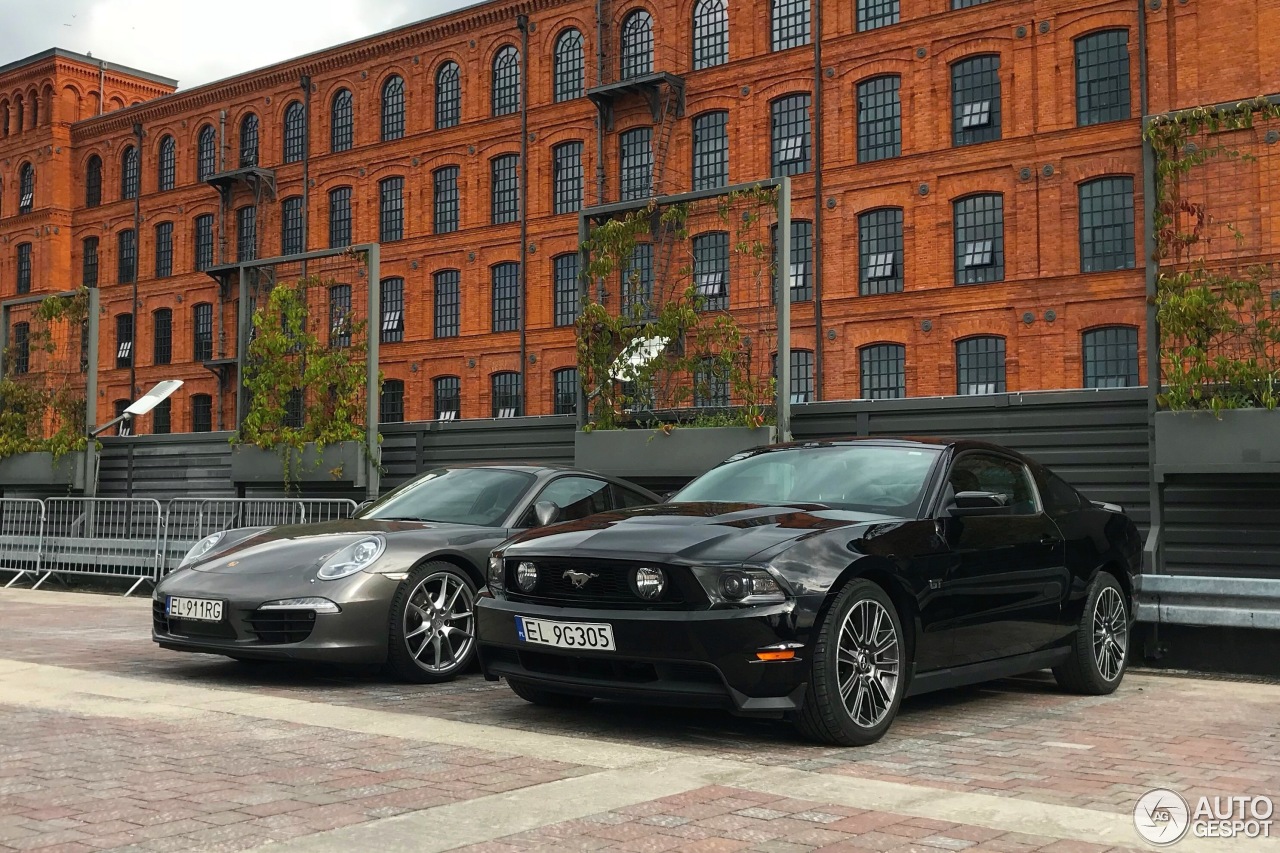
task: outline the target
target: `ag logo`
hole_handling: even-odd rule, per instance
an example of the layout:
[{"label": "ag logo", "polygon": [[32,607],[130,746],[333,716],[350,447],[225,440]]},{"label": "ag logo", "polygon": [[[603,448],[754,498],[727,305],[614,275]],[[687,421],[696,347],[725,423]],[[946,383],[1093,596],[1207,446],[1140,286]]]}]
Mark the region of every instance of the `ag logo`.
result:
[{"label": "ag logo", "polygon": [[1144,840],[1152,844],[1162,846],[1174,844],[1183,838],[1188,831],[1190,820],[1190,811],[1188,805],[1181,795],[1168,789],[1154,789],[1141,796],[1134,809],[1134,821],[1135,827]]}]

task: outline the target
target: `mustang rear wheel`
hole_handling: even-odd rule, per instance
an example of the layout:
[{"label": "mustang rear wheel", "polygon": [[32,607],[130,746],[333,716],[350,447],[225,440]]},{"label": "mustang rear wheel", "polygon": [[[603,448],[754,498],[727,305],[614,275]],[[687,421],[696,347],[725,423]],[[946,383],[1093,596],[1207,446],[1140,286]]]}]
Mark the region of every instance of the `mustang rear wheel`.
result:
[{"label": "mustang rear wheel", "polygon": [[585,705],[592,701],[592,697],[559,692],[542,688],[521,680],[508,678],[508,685],[516,695],[528,702],[536,705],[548,707],[563,708],[577,707]]},{"label": "mustang rear wheel", "polygon": [[1121,682],[1127,663],[1129,617],[1124,593],[1115,577],[1105,571],[1099,573],[1089,587],[1082,616],[1072,639],[1071,655],[1065,663],[1053,670],[1059,685],[1068,691],[1091,695],[1102,695],[1112,693]]},{"label": "mustang rear wheel", "polygon": [[472,663],[476,655],[474,605],[476,590],[474,582],[464,571],[449,563],[431,562],[416,568],[395,593],[390,611],[388,667],[398,678],[419,683],[437,683],[452,680]]},{"label": "mustang rear wheel", "polygon": [[821,626],[813,652],[811,675],[803,706],[792,719],[801,734],[813,740],[847,746],[862,746],[879,740],[893,722],[905,692],[904,634],[896,609],[882,587],[868,580],[857,579],[842,587]]}]

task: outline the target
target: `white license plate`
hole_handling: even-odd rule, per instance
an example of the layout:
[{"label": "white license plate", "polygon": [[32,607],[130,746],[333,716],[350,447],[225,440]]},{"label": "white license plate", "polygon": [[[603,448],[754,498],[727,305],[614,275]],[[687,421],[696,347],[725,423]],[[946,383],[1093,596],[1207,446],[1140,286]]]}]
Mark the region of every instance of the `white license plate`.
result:
[{"label": "white license plate", "polygon": [[561,648],[584,649],[596,651],[616,651],[611,625],[598,623],[567,623],[517,616],[515,620],[519,638],[525,642],[546,645]]},{"label": "white license plate", "polygon": [[170,596],[167,602],[167,615],[171,617],[194,621],[217,622],[222,620],[223,612],[223,601],[176,597]]}]

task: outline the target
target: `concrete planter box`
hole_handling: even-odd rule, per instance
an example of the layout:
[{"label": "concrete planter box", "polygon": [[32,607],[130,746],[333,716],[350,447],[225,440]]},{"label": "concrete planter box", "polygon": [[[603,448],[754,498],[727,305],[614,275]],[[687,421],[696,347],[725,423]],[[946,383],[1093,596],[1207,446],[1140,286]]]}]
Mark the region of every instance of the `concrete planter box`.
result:
[{"label": "concrete planter box", "polygon": [[661,430],[633,429],[577,432],[575,436],[575,461],[577,466],[602,473],[626,477],[675,478],[691,478],[701,475],[736,453],[774,443],[776,439],[776,428],[721,427],[709,428],[677,427],[668,434]]},{"label": "concrete planter box", "polygon": [[35,487],[45,487],[58,490],[83,491],[85,484],[85,452],[68,452],[55,460],[52,454],[47,452],[24,453],[0,459],[0,489],[17,487],[28,489]]},{"label": "concrete planter box", "polygon": [[1210,412],[1158,412],[1155,417],[1155,438],[1153,460],[1158,478],[1170,474],[1235,474],[1272,473],[1280,471],[1280,410],[1240,409],[1222,411],[1220,420]]},{"label": "concrete planter box", "polygon": [[[266,450],[250,445],[232,445],[231,478],[237,484],[277,485],[287,483],[301,483],[342,485],[360,488],[365,487],[367,472],[364,452],[361,442],[350,441],[327,445],[320,449],[313,443],[306,444],[300,454],[291,449]],[[285,476],[286,453],[288,457],[290,476]]]}]

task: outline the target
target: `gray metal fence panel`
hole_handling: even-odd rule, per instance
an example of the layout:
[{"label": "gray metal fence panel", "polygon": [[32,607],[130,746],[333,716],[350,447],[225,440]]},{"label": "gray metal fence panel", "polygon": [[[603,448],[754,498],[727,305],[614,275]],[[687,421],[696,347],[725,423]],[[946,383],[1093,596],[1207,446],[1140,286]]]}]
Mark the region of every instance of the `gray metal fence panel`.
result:
[{"label": "gray metal fence panel", "polygon": [[114,497],[148,497],[162,501],[197,494],[206,497],[235,497],[237,492],[230,479],[230,432],[214,432],[194,434],[150,435],[125,438],[103,438],[100,462],[99,495]]},{"label": "gray metal fence panel", "polygon": [[162,539],[161,507],[158,501],[151,499],[71,498],[51,498],[45,501],[46,522],[43,543],[42,576],[37,586],[52,574],[74,574],[103,576],[136,580],[127,595],[143,582],[156,580]]},{"label": "gray metal fence panel", "polygon": [[1168,478],[1164,488],[1164,573],[1173,575],[1270,579],[1280,579],[1280,482],[1268,477],[1177,476]]},{"label": "gray metal fence panel", "polygon": [[0,572],[12,572],[13,576],[5,585],[6,589],[25,577],[38,578],[41,565],[45,515],[43,502],[34,499],[0,498]]}]

